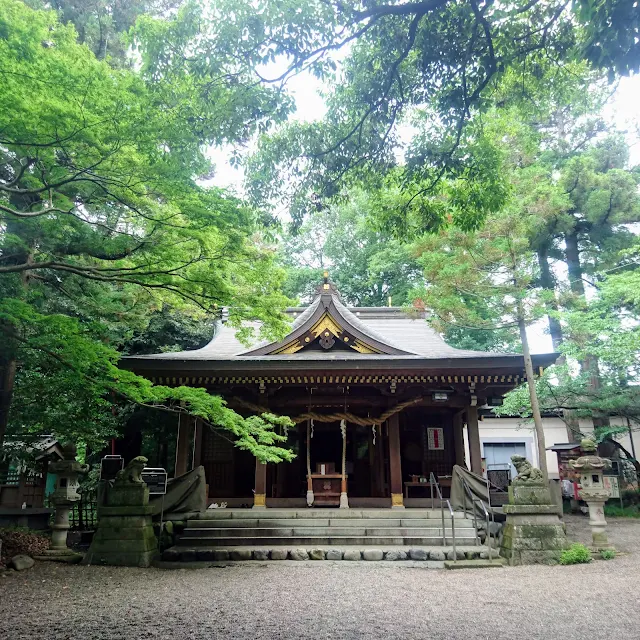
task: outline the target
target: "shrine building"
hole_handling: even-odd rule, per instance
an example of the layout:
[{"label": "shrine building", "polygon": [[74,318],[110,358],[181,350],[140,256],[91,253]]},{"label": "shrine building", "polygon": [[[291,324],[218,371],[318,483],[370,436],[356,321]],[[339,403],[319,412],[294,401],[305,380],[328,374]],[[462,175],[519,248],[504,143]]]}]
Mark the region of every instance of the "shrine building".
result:
[{"label": "shrine building", "polygon": [[[232,327],[222,324],[209,344],[198,350],[124,358],[123,365],[159,384],[198,386],[226,399],[229,406],[245,416],[264,411],[291,417],[296,426],[288,429],[286,446],[297,454],[291,463],[261,464],[249,453],[236,448],[227,434],[220,435],[198,421],[182,419],[177,439],[176,477],[201,464],[205,468],[209,502],[226,502],[229,507],[252,506],[256,508],[322,506],[363,507],[425,507],[430,505],[429,477],[434,477],[442,488],[449,486],[453,466],[458,463],[481,475],[481,451],[478,424],[479,407],[495,405],[505,393],[526,380],[523,355],[463,350],[450,347],[428,323],[422,310],[407,312],[400,308],[346,308],[334,286],[326,280],[309,307],[287,309],[293,320],[289,334],[280,341],[243,346]],[[532,355],[534,368],[538,373],[555,361],[557,354]]]}]

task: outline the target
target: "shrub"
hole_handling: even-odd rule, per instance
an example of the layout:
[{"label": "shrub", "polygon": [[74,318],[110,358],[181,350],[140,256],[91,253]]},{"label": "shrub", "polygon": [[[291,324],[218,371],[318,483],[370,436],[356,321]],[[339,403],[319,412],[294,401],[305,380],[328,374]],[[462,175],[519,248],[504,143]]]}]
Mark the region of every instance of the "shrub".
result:
[{"label": "shrub", "polygon": [[0,563],[6,564],[9,559],[16,555],[22,554],[32,556],[36,556],[41,554],[49,548],[49,538],[40,532],[35,532],[25,528],[17,527],[13,528],[0,528],[0,540],[2,540],[2,545]]},{"label": "shrub", "polygon": [[590,550],[585,546],[578,543],[573,544],[567,549],[562,552],[560,559],[560,564],[565,565],[588,563],[591,562],[592,558]]},{"label": "shrub", "polygon": [[625,489],[621,494],[622,501],[624,506],[635,506],[640,505],[640,490],[636,489]]},{"label": "shrub", "polygon": [[611,549],[603,549],[601,550],[600,551],[600,555],[603,560],[610,560],[615,558],[616,554],[615,550]]},{"label": "shrub", "polygon": [[605,515],[609,517],[619,517],[636,518],[640,518],[640,511],[637,506],[629,506],[622,508],[616,504],[605,504],[604,511]]}]

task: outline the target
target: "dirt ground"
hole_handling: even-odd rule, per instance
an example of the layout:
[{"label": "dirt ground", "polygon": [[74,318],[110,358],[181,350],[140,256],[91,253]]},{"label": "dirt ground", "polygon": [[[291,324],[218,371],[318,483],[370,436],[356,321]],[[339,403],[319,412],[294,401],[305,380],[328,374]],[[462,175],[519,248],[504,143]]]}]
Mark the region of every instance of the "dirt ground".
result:
[{"label": "dirt ground", "polygon": [[[567,567],[532,566],[500,569],[448,571],[404,566],[390,562],[276,562],[233,564],[223,568],[173,570],[69,566],[39,562],[34,569],[0,578],[0,638],[8,640],[115,639],[306,638],[348,639],[363,638],[452,640],[580,638],[640,638],[640,598],[637,591],[640,572],[640,520],[609,520],[609,538],[622,552],[614,560]],[[570,539],[589,542],[588,518],[570,515],[566,519]]]}]

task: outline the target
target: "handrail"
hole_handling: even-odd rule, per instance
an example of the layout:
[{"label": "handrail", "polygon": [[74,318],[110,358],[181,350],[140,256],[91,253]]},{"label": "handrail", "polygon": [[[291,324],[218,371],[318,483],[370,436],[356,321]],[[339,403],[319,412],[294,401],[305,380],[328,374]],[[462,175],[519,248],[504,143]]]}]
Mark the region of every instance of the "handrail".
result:
[{"label": "handrail", "polygon": [[[441,513],[442,531],[443,547],[446,547],[446,535],[445,524],[444,501],[440,487],[434,474],[430,472],[429,480],[432,503],[432,510],[434,507],[434,498],[433,489],[435,486],[440,502]],[[454,512],[448,499],[445,502],[448,508],[451,520],[453,557],[453,561],[457,562],[456,542],[455,531]]]},{"label": "handrail", "polygon": [[[489,562],[492,562],[492,547],[491,543],[490,520],[489,521],[490,516],[489,512],[486,508],[483,501],[478,498],[474,498],[474,504],[477,503],[481,506],[485,516],[486,530],[486,541],[488,548]],[[494,516],[492,511],[491,514],[491,521],[494,522]]]}]

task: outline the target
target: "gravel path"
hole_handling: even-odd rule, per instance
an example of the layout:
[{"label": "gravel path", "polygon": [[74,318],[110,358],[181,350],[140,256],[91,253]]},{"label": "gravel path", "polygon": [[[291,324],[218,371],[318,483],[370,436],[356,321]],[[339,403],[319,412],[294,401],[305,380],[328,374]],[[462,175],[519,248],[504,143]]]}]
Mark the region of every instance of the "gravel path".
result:
[{"label": "gravel path", "polygon": [[[447,571],[403,566],[394,563],[302,562],[241,563],[223,568],[172,571],[98,567],[82,567],[40,563],[32,570],[0,579],[0,639],[95,640],[248,638],[325,638],[333,640],[362,638],[452,640],[536,639],[592,637],[636,638],[640,636],[640,599],[637,588],[640,571],[640,521],[611,520],[610,540],[630,554],[584,566],[558,567],[531,566],[505,569]],[[572,538],[588,540],[587,518],[570,517],[566,520]]]}]

